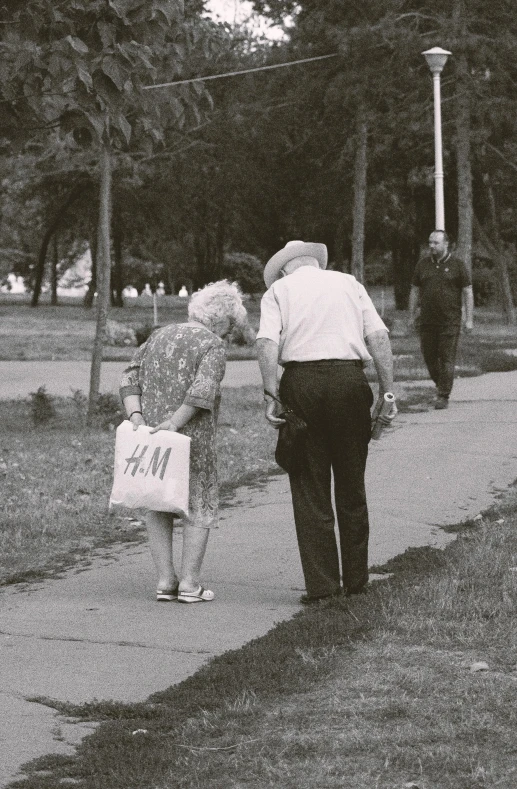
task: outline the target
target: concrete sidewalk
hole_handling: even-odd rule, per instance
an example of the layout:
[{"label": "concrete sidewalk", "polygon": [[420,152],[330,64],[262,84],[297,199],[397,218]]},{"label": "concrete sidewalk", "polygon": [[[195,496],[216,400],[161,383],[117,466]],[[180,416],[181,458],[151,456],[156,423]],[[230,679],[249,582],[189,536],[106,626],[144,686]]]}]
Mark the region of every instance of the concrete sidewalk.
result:
[{"label": "concrete sidewalk", "polygon": [[[303,584],[294,531],[287,477],[277,476],[261,487],[239,489],[231,506],[223,511],[222,527],[211,538],[202,576],[218,597],[211,605],[155,604],[152,563],[145,546],[132,546],[99,556],[87,570],[69,572],[65,578],[21,588],[5,588],[0,594],[0,647],[1,653],[0,696],[3,713],[0,722],[0,786],[13,777],[25,761],[48,752],[67,752],[89,729],[86,725],[67,722],[44,705],[26,701],[29,697],[42,696],[81,703],[93,699],[140,700],[189,676],[214,655],[239,646],[267,632],[277,622],[292,616],[300,608],[298,600]],[[517,446],[514,439],[517,416],[517,372],[457,380],[450,410],[402,415],[380,442],[372,442],[367,477],[372,530],[370,564],[381,563],[412,546],[430,545],[443,546],[450,538],[439,526],[455,523],[482,511],[517,478]]]},{"label": "concrete sidewalk", "polygon": [[[73,390],[81,390],[87,394],[89,390],[89,383],[91,363],[86,361],[0,361],[0,400],[22,398],[28,397],[29,393],[34,392],[41,386],[45,386],[50,395],[65,397],[71,396]],[[253,360],[228,362],[222,386],[241,386],[261,383],[258,363]],[[112,392],[117,393],[123,370],[128,366],[128,362],[102,362],[100,388],[101,392]]]}]

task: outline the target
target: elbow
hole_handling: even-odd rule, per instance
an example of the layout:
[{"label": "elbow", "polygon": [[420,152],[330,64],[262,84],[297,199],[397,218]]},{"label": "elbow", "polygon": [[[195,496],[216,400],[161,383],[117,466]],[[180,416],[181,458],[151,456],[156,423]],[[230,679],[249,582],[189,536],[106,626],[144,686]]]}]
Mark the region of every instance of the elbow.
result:
[{"label": "elbow", "polygon": [[274,350],[277,351],[278,347],[278,343],[271,339],[262,337],[255,340],[258,353],[267,353],[268,349],[270,351]]},{"label": "elbow", "polygon": [[389,333],[387,329],[380,329],[367,335],[364,339],[366,345],[369,348],[373,347],[379,344],[389,343]]}]

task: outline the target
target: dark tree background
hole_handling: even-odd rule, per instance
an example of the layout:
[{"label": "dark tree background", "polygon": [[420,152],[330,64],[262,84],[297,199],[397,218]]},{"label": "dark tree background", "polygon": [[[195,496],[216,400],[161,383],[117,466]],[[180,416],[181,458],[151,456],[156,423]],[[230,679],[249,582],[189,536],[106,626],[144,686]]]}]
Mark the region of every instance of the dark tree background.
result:
[{"label": "dark tree background", "polygon": [[[432,79],[421,51],[437,44],[454,52],[441,75],[447,226],[468,266],[472,266],[478,301],[491,289],[512,321],[516,282],[516,70],[517,20],[511,0],[493,2],[369,0],[356,5],[335,0],[255,0],[255,9],[277,23],[293,19],[284,42],[259,41],[245,28],[213,23],[198,0],[181,4],[155,1],[162,37],[173,49],[143,43],[134,54],[151,83],[226,72],[334,53],[338,56],[310,64],[142,92],[143,79],[127,93],[125,64],[114,65],[105,51],[104,76],[94,88],[109,94],[113,116],[111,212],[111,299],[120,304],[122,286],[164,283],[169,293],[185,284],[194,289],[217,277],[243,275],[242,254],[262,261],[293,237],[323,241],[329,246],[331,265],[367,282],[394,286],[397,308],[406,308],[412,270],[434,222]],[[92,101],[87,53],[77,37],[55,25],[50,27],[48,74],[43,75],[35,63],[33,30],[26,28],[14,60],[2,63],[2,223],[0,227],[1,275],[13,270],[32,284],[35,303],[43,280],[51,280],[58,237],[58,271],[62,272],[87,245],[96,253],[98,213],[97,156],[91,144],[99,117],[84,117],[84,102]],[[44,15],[53,5],[43,0],[4,4],[5,22],[32,3]],[[118,4],[97,0],[87,7],[97,20]],[[68,92],[71,68],[84,101],[75,107]],[[120,8],[140,14],[142,2],[120,0]],[[10,25],[2,25],[0,35],[9,44]],[[54,98],[44,95],[52,82]],[[70,1],[58,7],[66,15]]]}]

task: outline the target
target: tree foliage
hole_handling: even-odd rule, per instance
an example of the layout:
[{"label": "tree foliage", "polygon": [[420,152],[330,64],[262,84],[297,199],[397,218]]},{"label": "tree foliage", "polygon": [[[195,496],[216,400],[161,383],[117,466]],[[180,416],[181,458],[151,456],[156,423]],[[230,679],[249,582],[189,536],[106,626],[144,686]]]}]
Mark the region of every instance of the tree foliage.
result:
[{"label": "tree foliage", "polygon": [[[511,166],[517,162],[513,145],[515,137],[515,60],[511,55],[517,43],[517,22],[511,0],[498,0],[489,8],[481,2],[412,0],[407,2],[380,0],[352,4],[331,0],[302,0],[295,4],[287,0],[255,1],[256,10],[268,14],[277,23],[294,13],[295,24],[290,31],[289,50],[298,54],[338,51],[344,56],[324,70],[311,71],[296,88],[307,96],[305,139],[317,138],[322,118],[325,124],[315,171],[302,186],[300,202],[305,202],[307,194],[323,193],[324,217],[315,198],[310,210],[321,240],[328,240],[328,219],[337,205],[341,216],[331,218],[336,237],[330,255],[340,264],[350,257],[352,185],[349,175],[354,166],[354,119],[366,112],[368,127],[368,171],[365,251],[390,249],[395,281],[399,284],[400,306],[404,304],[419,246],[433,226],[433,126],[430,75],[420,52],[438,44],[454,52],[442,76],[447,227],[453,236],[459,232],[463,255],[469,230],[465,202],[469,202],[489,229],[483,173],[488,148],[499,160],[496,172],[506,171],[505,184],[493,178],[495,193],[501,185],[504,194],[515,177]],[[515,240],[514,233],[501,230],[500,241],[507,245]],[[311,107],[311,87],[319,80],[315,103]],[[498,205],[508,205],[503,195],[496,195]],[[337,187],[333,177],[339,169],[341,184]]]},{"label": "tree foliage", "polygon": [[[110,139],[115,146],[127,146],[134,137],[160,143],[162,136],[164,106],[144,87],[165,74],[170,79],[183,72],[187,32],[183,26],[183,10],[181,0],[75,0],[57,4],[47,0],[29,0],[16,9],[4,35],[4,46],[10,55],[4,65],[4,95],[14,109],[28,108],[48,127],[58,127],[83,147],[95,140]],[[173,113],[178,121],[183,123],[190,92],[184,91],[167,105],[167,111]]]},{"label": "tree foliage", "polygon": [[[32,118],[33,138],[43,139],[31,173],[21,165],[14,148],[6,166],[10,195],[21,194],[10,186],[17,170],[27,172],[24,212],[35,215],[40,241],[53,214],[55,189],[63,196],[75,177],[96,178],[95,147],[81,147],[109,137],[113,170],[113,225],[121,246],[126,285],[164,282],[171,292],[186,283],[191,289],[224,275],[227,255],[248,254],[263,260],[293,237],[327,242],[332,267],[350,270],[354,250],[362,244],[368,279],[370,261],[392,260],[382,280],[395,283],[398,306],[404,306],[414,263],[434,221],[432,80],[421,51],[438,44],[454,52],[442,76],[444,150],[447,228],[454,237],[459,232],[462,250],[469,231],[459,204],[470,203],[478,222],[495,242],[491,205],[497,205],[498,238],[506,253],[517,245],[514,197],[517,166],[514,50],[517,42],[517,24],[511,0],[497,0],[489,7],[479,1],[375,0],[355,4],[332,0],[255,0],[256,9],[278,23],[292,17],[285,43],[257,41],[244,30],[216,24],[203,17],[202,2],[187,2],[183,18],[178,4],[129,1],[54,4],[31,0],[27,4],[11,3],[28,27],[0,31],[18,60],[8,60],[3,89],[12,117]],[[285,69],[145,92],[145,84],[270,64],[336,52],[334,59]],[[69,208],[65,227],[89,241],[98,202],[90,196]],[[364,193],[364,239],[354,222],[354,196],[357,192],[361,140]],[[2,236],[0,247],[32,249],[27,237],[12,243]],[[482,255],[486,270],[487,253],[477,234],[473,260]],[[41,14],[53,15],[46,40]],[[66,9],[66,20],[53,17]]]}]

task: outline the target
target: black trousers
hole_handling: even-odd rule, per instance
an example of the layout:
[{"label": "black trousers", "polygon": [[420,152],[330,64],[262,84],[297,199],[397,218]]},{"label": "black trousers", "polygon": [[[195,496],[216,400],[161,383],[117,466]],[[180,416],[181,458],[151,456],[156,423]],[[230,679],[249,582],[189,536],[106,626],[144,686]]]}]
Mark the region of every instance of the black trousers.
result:
[{"label": "black trousers", "polygon": [[420,343],[423,356],[431,378],[436,386],[440,396],[448,399],[453,387],[457,349],[460,331],[460,326],[435,326],[428,325],[420,327]]},{"label": "black trousers", "polygon": [[[371,430],[370,409],[374,398],[360,362],[324,360],[314,362],[290,363],[286,366],[280,385],[280,398],[307,422],[309,429],[299,474],[289,476],[297,536],[307,593],[311,596],[331,595],[340,591],[339,557],[344,589],[359,588],[368,581],[368,548],[369,526],[364,477]],[[334,528],[335,520],[331,497],[331,471],[334,476],[334,492],[340,545],[338,549]]]}]

